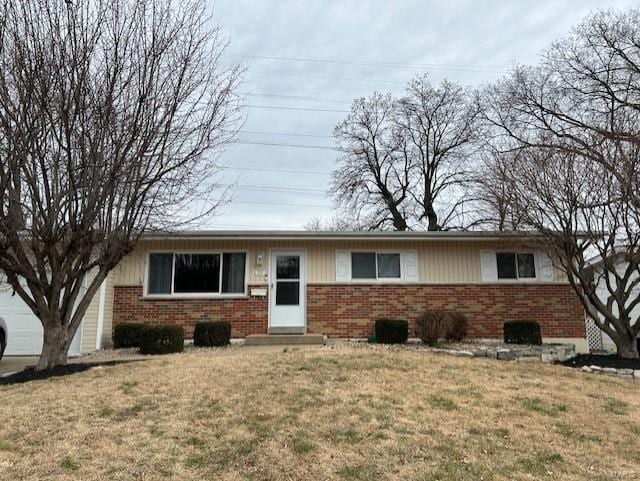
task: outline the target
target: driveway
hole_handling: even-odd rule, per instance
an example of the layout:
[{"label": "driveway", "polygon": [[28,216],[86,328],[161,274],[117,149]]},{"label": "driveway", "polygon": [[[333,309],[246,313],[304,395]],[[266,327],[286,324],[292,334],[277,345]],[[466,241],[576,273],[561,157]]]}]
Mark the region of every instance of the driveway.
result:
[{"label": "driveway", "polygon": [[37,363],[38,357],[5,356],[0,362],[0,377],[4,375],[24,370],[26,367],[33,366]]}]

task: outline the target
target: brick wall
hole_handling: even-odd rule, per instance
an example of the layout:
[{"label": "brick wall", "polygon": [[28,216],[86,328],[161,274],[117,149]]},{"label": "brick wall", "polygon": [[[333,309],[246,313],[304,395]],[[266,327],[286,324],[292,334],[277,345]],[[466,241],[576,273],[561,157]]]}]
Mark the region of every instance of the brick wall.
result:
[{"label": "brick wall", "polygon": [[[373,320],[382,317],[404,318],[412,322],[421,310],[429,308],[458,310],[469,318],[470,337],[487,338],[502,338],[502,323],[506,320],[536,320],[541,323],[543,337],[585,337],[584,310],[569,285],[558,284],[486,285],[378,285],[334,284],[330,285],[308,284],[307,289],[307,331],[335,337],[366,337],[372,333]],[[263,334],[267,332],[268,297],[256,297],[229,299],[142,299],[142,287],[116,286],[114,294],[113,323],[136,322],[183,325],[188,338],[192,336],[194,324],[201,320],[229,320],[232,324],[232,337],[243,337],[249,334]]]},{"label": "brick wall", "polygon": [[142,299],[142,288],[137,286],[116,286],[114,291],[113,324],[128,322],[180,325],[185,328],[185,336],[190,339],[196,322],[204,320],[223,320],[230,321],[232,325],[232,337],[243,337],[249,334],[267,333],[268,302],[266,297],[256,297],[224,299]]},{"label": "brick wall", "polygon": [[[456,310],[466,315],[469,320],[469,336],[480,338],[503,338],[502,324],[506,320],[535,320],[540,322],[543,337],[585,337],[584,310],[569,285],[549,284],[495,285],[370,285],[336,284],[330,285],[308,285],[307,330],[311,333],[320,333],[333,337],[365,337],[373,333],[373,319],[384,317],[408,319],[411,324],[420,311],[428,308]],[[409,326],[412,336],[414,326]]]}]

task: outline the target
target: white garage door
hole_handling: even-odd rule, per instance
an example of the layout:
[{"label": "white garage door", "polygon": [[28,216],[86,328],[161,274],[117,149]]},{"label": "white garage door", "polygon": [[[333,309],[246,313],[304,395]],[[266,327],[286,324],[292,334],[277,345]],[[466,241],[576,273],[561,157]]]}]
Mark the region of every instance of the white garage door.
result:
[{"label": "white garage door", "polygon": [[[0,292],[0,317],[6,322],[8,333],[8,342],[6,348],[5,355],[19,355],[24,356],[39,355],[42,349],[43,337],[43,330],[40,322],[23,301],[16,295],[12,295],[3,288]],[[69,351],[69,355],[79,355],[81,350],[82,324],[77,332]]]}]

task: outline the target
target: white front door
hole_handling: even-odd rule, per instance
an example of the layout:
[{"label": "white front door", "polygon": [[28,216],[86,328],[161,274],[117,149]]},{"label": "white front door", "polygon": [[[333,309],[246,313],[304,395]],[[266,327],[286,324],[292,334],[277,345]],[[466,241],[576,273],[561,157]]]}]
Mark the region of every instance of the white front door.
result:
[{"label": "white front door", "polygon": [[270,327],[305,327],[305,306],[306,292],[305,275],[306,271],[304,251],[275,251],[271,252],[270,267]]}]

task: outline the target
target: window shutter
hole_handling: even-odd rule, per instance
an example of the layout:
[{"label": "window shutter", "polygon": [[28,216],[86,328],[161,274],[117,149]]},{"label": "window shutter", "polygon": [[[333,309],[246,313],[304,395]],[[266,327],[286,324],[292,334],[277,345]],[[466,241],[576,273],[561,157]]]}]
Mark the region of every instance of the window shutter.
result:
[{"label": "window shutter", "polygon": [[497,273],[497,268],[496,253],[493,251],[484,251],[484,250],[480,252],[481,268],[482,282],[494,282],[498,280]]},{"label": "window shutter", "polygon": [[404,281],[411,282],[419,282],[419,271],[418,266],[417,251],[404,251],[403,271],[402,276]]},{"label": "window shutter", "polygon": [[336,250],[336,282],[347,282],[351,280],[351,263],[350,252],[345,250]]},{"label": "window shutter", "polygon": [[541,281],[548,282],[552,282],[554,279],[553,265],[550,257],[547,253],[543,252],[538,252],[537,259],[537,267],[539,271],[537,278]]}]

